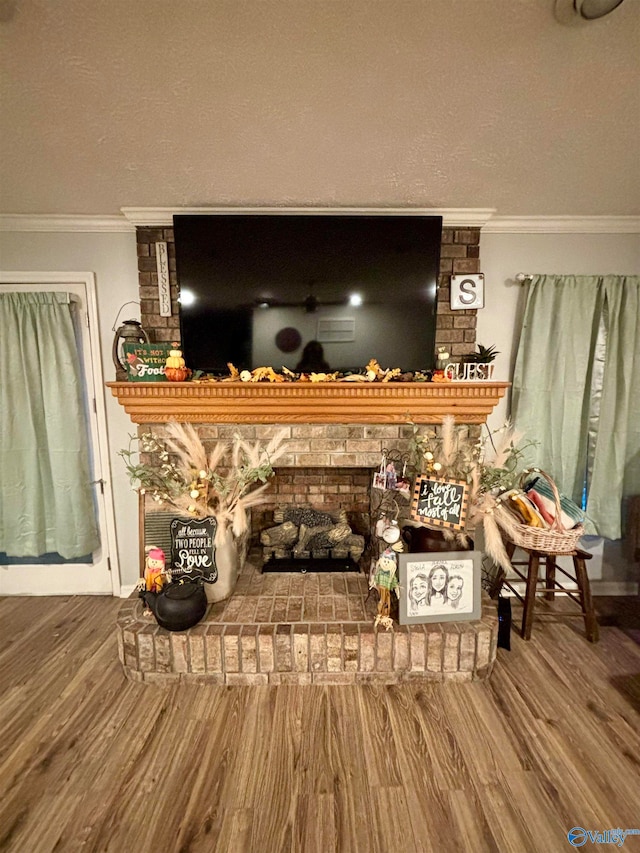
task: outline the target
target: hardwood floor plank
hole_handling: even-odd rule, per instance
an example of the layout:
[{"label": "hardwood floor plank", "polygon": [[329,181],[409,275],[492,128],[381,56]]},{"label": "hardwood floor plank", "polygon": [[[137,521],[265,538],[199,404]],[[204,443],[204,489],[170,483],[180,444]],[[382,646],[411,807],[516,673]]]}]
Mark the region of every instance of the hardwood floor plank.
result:
[{"label": "hardwood floor plank", "polygon": [[[50,636],[55,633],[55,627],[73,602],[75,597],[37,597],[22,597],[0,598],[0,688],[4,688],[4,679],[12,675],[6,668],[8,661],[24,659],[25,653],[29,653],[30,649],[38,644],[37,638],[39,634],[43,636]],[[84,597],[75,601],[84,601]]]},{"label": "hardwood floor plank", "polygon": [[374,829],[380,845],[380,850],[389,851],[401,846],[403,853],[420,853],[425,850],[422,841],[415,838],[413,833],[409,806],[405,791],[402,787],[377,786],[372,789],[375,819]]},{"label": "hardwood floor plank", "polygon": [[[0,796],[5,796],[8,789],[15,790],[28,774],[42,768],[47,769],[62,759],[69,760],[69,755],[78,756],[74,746],[78,740],[82,741],[87,728],[92,732],[99,733],[106,722],[95,714],[102,706],[105,696],[115,695],[115,684],[121,690],[122,678],[118,665],[112,660],[111,643],[103,651],[103,666],[95,669],[91,680],[84,678],[82,696],[71,695],[61,696],[51,701],[47,710],[41,714],[0,761]],[[98,654],[94,660],[98,662],[102,659]]]},{"label": "hardwood floor plank", "polygon": [[134,769],[122,779],[119,796],[113,799],[106,820],[96,828],[96,839],[108,840],[104,849],[116,852],[118,835],[121,839],[123,831],[132,849],[166,851],[176,849],[176,840],[188,820],[185,816],[190,793],[197,779],[201,752],[198,735],[199,723],[191,721],[184,723],[170,710],[158,722],[145,751],[140,753],[140,758]]},{"label": "hardwood floor plank", "polygon": [[[52,695],[58,695],[72,679],[84,662],[106,642],[110,648],[112,661],[117,648],[113,641],[111,616],[117,612],[109,606],[105,609],[103,600],[96,598],[88,602],[78,599],[68,599],[60,603],[36,630],[27,630],[27,638],[19,647],[13,646],[9,658],[5,657],[2,679],[12,687],[5,700],[0,703],[0,763],[11,743],[19,740],[41,714],[47,714]],[[69,625],[64,625],[65,617],[69,617]],[[37,678],[30,677],[33,672],[39,673]]]},{"label": "hardwood floor plank", "polygon": [[373,684],[367,684],[357,691],[357,698],[359,713],[362,719],[363,731],[367,733],[365,755],[370,787],[396,787],[402,782],[397,760],[397,748],[385,698],[387,688]]},{"label": "hardwood floor plank", "polygon": [[[519,805],[509,788],[501,784],[478,785],[477,792],[479,802],[487,823],[501,853],[520,853],[525,850],[534,853],[545,853],[556,848],[548,846],[541,830],[546,826],[546,814],[541,814],[538,821],[533,824],[523,822],[519,809]],[[562,840],[566,843],[566,830]]]},{"label": "hardwood floor plank", "polygon": [[360,705],[356,699],[361,689],[356,685],[327,689],[330,703],[331,749],[331,760],[334,773],[334,796],[337,851],[348,853],[382,853],[381,841],[374,831],[375,815],[366,762],[366,753],[370,746],[370,732],[364,730],[364,722],[360,715]]},{"label": "hardwood floor plank", "polygon": [[444,703],[443,691],[452,685],[447,686],[431,684],[415,692],[416,707],[419,713],[424,739],[432,768],[434,783],[440,792],[465,789],[468,784],[465,765],[455,733],[450,724]]},{"label": "hardwood floor plank", "polygon": [[421,690],[405,685],[389,687],[386,696],[398,751],[398,762],[402,776],[403,787],[407,797],[409,820],[418,849],[427,852],[439,853],[448,849],[460,849],[457,838],[452,830],[453,824],[451,809],[447,799],[443,798],[441,789],[436,783],[433,760],[429,750],[429,739],[423,721],[424,712],[416,703],[416,696]]},{"label": "hardwood floor plank", "polygon": [[[165,756],[161,763],[165,773],[164,788],[168,793],[175,792],[175,799],[171,798],[179,818],[171,845],[166,838],[153,837],[154,850],[171,850],[209,851],[221,832],[230,832],[229,817],[236,813],[233,833],[240,831],[236,825],[242,805],[240,796],[232,801],[228,794],[229,785],[237,780],[240,749],[244,742],[244,722],[248,708],[253,704],[250,690],[246,688],[221,688],[195,687],[196,693],[202,690],[212,694],[213,701],[219,701],[217,717],[211,720],[193,721],[195,749],[191,758],[185,753],[184,762],[170,760]],[[172,712],[171,716],[179,730],[180,717]],[[251,814],[250,809],[242,817],[242,825]],[[176,690],[179,695],[182,688],[177,686]]]},{"label": "hardwood floor plank", "polygon": [[313,686],[304,691],[301,721],[300,758],[298,767],[299,781],[299,791],[302,796],[317,794],[334,794],[334,767],[332,761],[331,734],[331,708],[329,700],[329,691],[325,688]]},{"label": "hardwood floor plank", "polygon": [[[618,826],[625,822],[637,820],[640,803],[640,777],[634,756],[628,757],[624,739],[620,748],[620,737],[612,738],[598,715],[591,712],[588,706],[590,691],[599,690],[601,696],[607,695],[613,704],[627,711],[627,707],[603,679],[598,679],[596,667],[591,684],[586,688],[582,674],[573,672],[569,666],[558,672],[558,657],[553,657],[553,646],[540,643],[535,654],[523,654],[517,663],[517,668],[498,669],[491,688],[509,696],[515,703],[511,719],[518,719],[518,703],[536,708],[535,718],[528,721],[522,733],[530,745],[530,765],[569,827],[577,824],[584,826],[589,819],[593,826]],[[609,728],[615,725],[614,711],[608,713]],[[554,630],[544,637],[547,643],[554,637]],[[627,728],[627,722],[621,718],[618,725]]]},{"label": "hardwood floor plank", "polygon": [[[509,753],[509,745],[507,740],[504,750],[497,748],[496,740],[500,737],[492,732],[493,727],[501,725],[499,719],[483,719],[477,712],[474,700],[477,693],[483,690],[482,685],[471,685],[462,686],[452,685],[442,691],[442,699],[444,711],[448,724],[455,735],[459,755],[466,769],[466,774],[482,786],[496,783],[501,777],[504,767],[515,763]],[[478,737],[479,731],[483,731],[483,738]]]},{"label": "hardwood floor plank", "polygon": [[298,796],[294,823],[295,827],[292,848],[293,853],[324,853],[338,849],[338,842],[335,823],[335,810],[334,797],[332,793],[302,794]]},{"label": "hardwood floor plank", "polygon": [[[224,815],[239,809],[253,808],[260,783],[259,774],[267,759],[271,745],[271,736],[273,721],[273,693],[267,688],[232,688],[226,692],[225,702],[233,701],[235,692],[243,701],[237,704],[236,711],[223,728],[211,733],[213,742],[225,746],[224,761],[224,775],[220,774],[220,782],[216,800]],[[215,752],[208,756],[209,763],[215,762]],[[205,802],[203,796],[201,806]]]},{"label": "hardwood floor plank", "polygon": [[444,795],[443,800],[448,806],[448,810],[451,815],[452,834],[439,849],[443,853],[458,851],[473,851],[473,853],[502,853],[495,838],[482,806],[480,797],[474,790],[450,790]]},{"label": "hardwood floor plank", "polygon": [[561,853],[567,850],[567,833],[573,826],[582,825],[580,820],[571,820],[571,815],[561,807],[557,789],[550,786],[546,780],[542,781],[536,772],[513,772],[504,777],[500,787],[513,805],[512,813],[518,824],[529,827],[533,845],[531,849],[543,853]]},{"label": "hardwood floor plank", "polygon": [[251,833],[251,849],[290,850],[293,846],[295,815],[299,791],[300,725],[302,713],[302,702],[299,688],[286,686],[275,690],[266,688],[266,692],[272,696],[274,703],[272,723],[266,733],[269,747],[263,762],[252,766],[251,775],[258,777],[253,799],[254,817]]},{"label": "hardwood floor plank", "polygon": [[[253,820],[253,809],[235,809],[225,810],[219,834],[214,847],[210,846],[202,849],[216,853],[244,853],[251,850],[251,832]],[[190,852],[194,847],[183,844],[175,849]]]},{"label": "hardwood floor plank", "polygon": [[[109,706],[109,718],[95,736],[91,729],[76,747],[83,757],[82,763],[75,776],[69,780],[68,789],[82,791],[82,797],[75,808],[67,808],[67,789],[57,798],[64,806],[67,817],[65,827],[57,843],[57,848],[72,853],[98,847],[103,827],[107,824],[114,801],[121,795],[122,787],[130,776],[137,774],[142,755],[147,747],[149,734],[161,712],[165,700],[158,695],[156,707],[147,707],[144,717],[136,713],[139,700],[137,685],[132,685],[133,689],[126,693],[120,693]],[[154,797],[147,779],[138,778],[139,787],[148,793],[149,799]]]}]

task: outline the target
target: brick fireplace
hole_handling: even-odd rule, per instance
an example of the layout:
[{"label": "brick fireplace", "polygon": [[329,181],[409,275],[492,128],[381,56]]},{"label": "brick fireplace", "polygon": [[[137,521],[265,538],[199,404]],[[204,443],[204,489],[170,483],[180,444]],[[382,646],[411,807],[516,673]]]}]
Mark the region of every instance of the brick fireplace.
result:
[{"label": "brick fireplace", "polygon": [[[373,627],[377,599],[369,592],[366,572],[282,573],[262,574],[262,553],[254,547],[243,566],[234,595],[211,606],[203,622],[186,632],[170,633],[142,616],[141,604],[134,596],[122,605],[117,630],[120,657],[127,677],[147,683],[165,683],[179,680],[221,684],[340,684],[370,681],[393,683],[409,680],[461,681],[485,679],[491,673],[497,646],[497,618],[494,602],[484,601],[481,619],[475,622],[398,626],[391,633]],[[289,435],[289,453],[279,463],[273,495],[255,520],[259,529],[277,504],[302,502],[368,514],[371,480],[384,448],[408,449],[412,429],[398,416],[399,423],[287,423],[287,407],[279,409]],[[143,428],[162,432],[162,423],[172,418],[188,419],[175,410],[175,398],[167,408],[158,384],[109,383],[122,403],[132,390],[138,402],[125,405],[142,407]],[[214,441],[239,431],[248,439],[269,438],[283,423],[215,423],[194,421],[202,437]],[[507,384],[482,383],[482,393],[499,399]],[[467,388],[474,408],[473,388]],[[252,391],[237,387],[238,395]],[[435,424],[442,414],[432,416]],[[197,397],[197,385],[190,388]]]},{"label": "brick fireplace", "polygon": [[[496,607],[487,600],[477,622],[398,626],[390,633],[373,627],[376,598],[369,593],[366,573],[261,573],[261,552],[251,550],[232,597],[211,606],[205,620],[185,633],[170,633],[142,617],[140,604],[134,597],[124,604],[118,622],[119,655],[128,678],[144,682],[199,681],[222,684],[340,684],[367,681],[390,683],[413,679],[466,681],[488,677],[495,658],[497,639]],[[366,517],[370,510],[370,483],[385,448],[408,453],[413,422],[422,428],[439,423],[445,413],[455,414],[458,423],[482,424],[507,389],[509,383],[281,383],[109,383],[111,390],[139,428],[160,430],[169,419],[193,423],[204,440],[224,439],[239,431],[246,439],[268,438],[284,424],[288,432],[288,455],[279,461],[269,503],[253,511],[256,531],[266,525],[276,505],[305,503],[328,509],[342,508]],[[155,341],[179,341],[178,297],[172,227],[137,228],[142,325]],[[436,346],[445,346],[454,358],[475,350],[476,311],[450,311],[449,300],[450,274],[479,272],[479,228],[443,228],[437,314]],[[172,317],[161,317],[159,311],[155,250],[157,240],[168,244]]]}]

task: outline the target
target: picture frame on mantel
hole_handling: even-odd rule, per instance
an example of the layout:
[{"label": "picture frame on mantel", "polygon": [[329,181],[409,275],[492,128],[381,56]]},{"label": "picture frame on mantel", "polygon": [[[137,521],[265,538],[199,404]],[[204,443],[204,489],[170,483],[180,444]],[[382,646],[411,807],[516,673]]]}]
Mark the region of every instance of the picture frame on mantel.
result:
[{"label": "picture frame on mantel", "polygon": [[400,585],[399,624],[404,625],[430,623],[471,621],[481,619],[481,551],[454,551],[449,552],[403,553],[399,554],[399,581]]}]

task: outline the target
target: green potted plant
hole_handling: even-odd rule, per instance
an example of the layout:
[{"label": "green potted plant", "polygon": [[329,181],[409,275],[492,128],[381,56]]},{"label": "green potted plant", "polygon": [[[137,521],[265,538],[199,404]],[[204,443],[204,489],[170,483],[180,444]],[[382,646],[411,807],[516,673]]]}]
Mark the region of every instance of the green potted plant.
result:
[{"label": "green potted plant", "polygon": [[500,353],[494,346],[485,347],[479,343],[475,352],[462,356],[462,363],[479,364],[488,364],[493,362]]}]

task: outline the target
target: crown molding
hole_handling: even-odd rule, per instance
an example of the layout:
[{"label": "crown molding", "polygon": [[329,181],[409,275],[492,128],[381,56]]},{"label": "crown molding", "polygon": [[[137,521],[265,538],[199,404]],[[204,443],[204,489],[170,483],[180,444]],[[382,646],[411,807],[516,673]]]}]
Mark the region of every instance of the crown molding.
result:
[{"label": "crown molding", "polygon": [[640,233],[640,216],[532,216],[512,217],[496,216],[491,218],[483,228],[483,233],[546,234],[553,233],[570,234],[633,234]]},{"label": "crown molding", "polygon": [[79,215],[75,216],[52,214],[0,214],[0,231],[29,232],[50,232],[119,233],[135,231],[135,227],[121,215],[104,216],[92,215]]},{"label": "crown molding", "polygon": [[219,207],[210,206],[177,208],[171,207],[122,207],[122,212],[126,219],[135,226],[144,227],[171,227],[173,223],[173,214],[181,215],[230,213],[247,214],[255,213],[266,214],[361,214],[424,215],[442,216],[444,227],[466,227],[483,228],[496,210],[488,208],[427,208],[405,207],[284,207],[234,206],[230,205]]},{"label": "crown molding", "polygon": [[53,214],[0,214],[0,232],[44,232],[119,233],[134,232],[136,227],[172,227],[174,214],[256,213],[282,214],[313,213],[359,214],[363,213],[405,215],[441,215],[445,227],[470,227],[482,229],[483,234],[501,233],[506,234],[640,234],[640,216],[521,216],[514,217],[494,216],[494,210],[487,208],[449,208],[311,207],[228,207],[186,207],[182,208],[160,207],[122,207],[122,215],[83,215],[73,216]]}]

